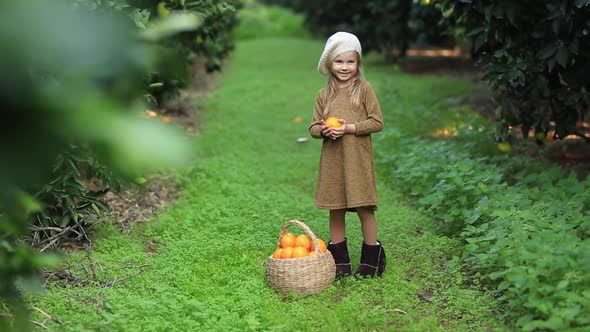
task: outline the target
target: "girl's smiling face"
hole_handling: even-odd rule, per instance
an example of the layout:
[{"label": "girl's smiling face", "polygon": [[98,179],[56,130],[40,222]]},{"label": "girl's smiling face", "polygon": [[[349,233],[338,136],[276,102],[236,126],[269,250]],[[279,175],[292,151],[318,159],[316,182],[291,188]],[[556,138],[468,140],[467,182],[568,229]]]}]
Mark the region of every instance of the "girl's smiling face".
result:
[{"label": "girl's smiling face", "polygon": [[348,51],[337,56],[332,62],[331,67],[331,71],[333,75],[338,81],[340,87],[344,87],[352,83],[352,80],[356,75],[358,71],[359,60],[358,59],[358,53],[355,51]]}]

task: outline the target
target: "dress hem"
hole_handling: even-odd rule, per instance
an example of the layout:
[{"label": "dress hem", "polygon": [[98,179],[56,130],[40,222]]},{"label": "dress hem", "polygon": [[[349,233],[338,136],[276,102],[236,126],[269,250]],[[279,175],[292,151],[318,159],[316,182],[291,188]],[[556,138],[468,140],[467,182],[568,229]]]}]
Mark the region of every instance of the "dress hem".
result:
[{"label": "dress hem", "polygon": [[317,208],[330,210],[343,209],[349,209],[347,210],[354,209],[360,207],[371,207],[375,212],[378,208],[377,202],[369,202],[359,203],[347,205],[341,206],[343,205],[335,206],[331,206],[321,205],[316,202],[315,204]]}]

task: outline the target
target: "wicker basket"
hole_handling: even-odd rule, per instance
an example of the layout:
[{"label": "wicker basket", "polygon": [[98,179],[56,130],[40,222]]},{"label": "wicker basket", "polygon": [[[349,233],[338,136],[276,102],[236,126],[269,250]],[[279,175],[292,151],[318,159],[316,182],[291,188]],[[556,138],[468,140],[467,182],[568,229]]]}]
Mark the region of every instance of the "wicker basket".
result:
[{"label": "wicker basket", "polygon": [[[332,254],[327,250],[321,254],[318,249],[314,255],[299,258],[281,259],[276,259],[271,256],[267,259],[266,274],[269,285],[277,291],[281,293],[295,292],[301,295],[306,295],[318,293],[332,284],[335,278],[335,263]],[[280,243],[280,239],[286,232],[289,226],[296,225],[302,228],[311,239],[315,248],[319,248],[317,237],[305,223],[297,220],[291,220],[283,226],[279,235],[278,246]]]}]

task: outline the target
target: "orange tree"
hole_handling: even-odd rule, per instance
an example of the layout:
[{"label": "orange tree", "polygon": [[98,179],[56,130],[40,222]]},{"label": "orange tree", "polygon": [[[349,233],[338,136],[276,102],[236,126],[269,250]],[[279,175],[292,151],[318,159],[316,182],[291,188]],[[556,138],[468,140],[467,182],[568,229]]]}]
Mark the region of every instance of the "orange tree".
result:
[{"label": "orange tree", "polygon": [[394,62],[396,58],[405,56],[406,51],[410,43],[418,40],[433,43],[439,43],[448,33],[448,27],[446,23],[440,21],[441,13],[430,1],[394,0],[347,1],[339,0],[313,1],[291,0],[265,0],[266,3],[286,6],[304,14],[307,27],[312,31],[321,35],[328,35],[340,30],[346,30],[356,34],[362,42],[364,51],[375,51],[383,53],[387,62]]},{"label": "orange tree", "polygon": [[584,136],[576,124],[587,115],[590,104],[589,86],[590,66],[590,0],[566,0],[562,1],[544,0],[531,3],[519,1],[463,0],[459,1],[441,0],[440,4],[445,17],[465,28],[466,36],[472,40],[474,51],[485,63],[484,78],[496,93],[495,101],[497,105],[496,113],[498,118],[497,140],[511,139],[510,127],[520,125],[523,137],[528,137],[530,131],[534,130],[539,141],[546,136],[550,129],[554,129],[553,139],[561,139],[571,134]]}]

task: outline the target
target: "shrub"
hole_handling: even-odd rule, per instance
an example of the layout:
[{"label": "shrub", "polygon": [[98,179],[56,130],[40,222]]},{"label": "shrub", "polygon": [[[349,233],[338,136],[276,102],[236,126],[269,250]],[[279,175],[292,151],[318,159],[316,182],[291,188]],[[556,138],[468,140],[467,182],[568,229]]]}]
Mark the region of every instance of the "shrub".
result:
[{"label": "shrub", "polygon": [[[42,252],[57,243],[62,242],[64,238],[72,238],[79,242],[87,241],[87,233],[95,220],[95,216],[103,211],[108,211],[109,207],[100,201],[101,196],[111,190],[119,191],[121,186],[121,179],[115,176],[110,168],[106,167],[88,147],[83,148],[72,145],[68,150],[60,154],[52,168],[52,179],[35,193],[35,197],[44,207],[33,218],[33,226],[32,245],[40,247]],[[92,187],[83,182],[85,180],[93,180]]]},{"label": "shrub", "polygon": [[557,2],[549,0],[540,1],[532,5],[517,1],[455,1],[441,0],[444,15],[465,28],[467,36],[471,38],[474,49],[486,64],[483,78],[495,90],[498,120],[497,139],[502,140],[509,139],[513,133],[509,130],[511,126],[521,126],[523,137],[528,137],[531,130],[535,131],[539,140],[546,136],[550,129],[554,129],[553,139],[562,139],[571,134],[583,136],[584,132],[576,125],[587,116],[590,105],[589,85],[587,78],[590,74],[590,42],[588,37],[590,12],[588,8],[590,1],[582,0]]},{"label": "shrub", "polygon": [[388,168],[387,174],[399,189],[418,198],[418,203],[421,208],[439,222],[439,230],[448,235],[463,238],[466,247],[460,260],[463,267],[489,287],[496,288],[498,299],[508,305],[507,316],[516,320],[518,326],[529,331],[537,329],[564,330],[590,326],[588,315],[590,311],[590,261],[587,254],[590,249],[590,177],[581,183],[574,174],[567,177],[559,168],[548,168],[525,159],[502,156],[476,157],[474,150],[466,149],[462,139],[436,141],[422,138],[403,138],[399,131],[388,131],[378,142],[380,150],[387,149],[379,158],[379,162]]},{"label": "shrub", "polygon": [[555,182],[542,179],[505,188],[481,200],[469,213],[469,225],[461,235],[467,242],[464,255],[464,265],[477,272],[487,280],[496,282],[499,299],[507,302],[509,310],[519,314],[517,324],[527,331],[538,329],[563,330],[575,327],[589,326],[590,294],[586,291],[590,285],[590,262],[587,257],[589,250],[590,220],[588,212],[590,205],[590,196],[587,192],[590,181],[580,182],[573,176]]},{"label": "shrub", "polygon": [[448,27],[445,23],[432,25],[433,20],[437,21],[441,14],[430,2],[424,1],[397,0],[345,1],[337,0],[323,1],[278,0],[269,0],[264,3],[287,6],[304,14],[306,26],[317,35],[327,36],[337,31],[346,30],[356,34],[362,42],[364,51],[369,52],[374,51],[383,53],[387,62],[391,62],[400,56],[404,56],[410,43],[418,39],[432,41],[440,41],[448,32]]}]

